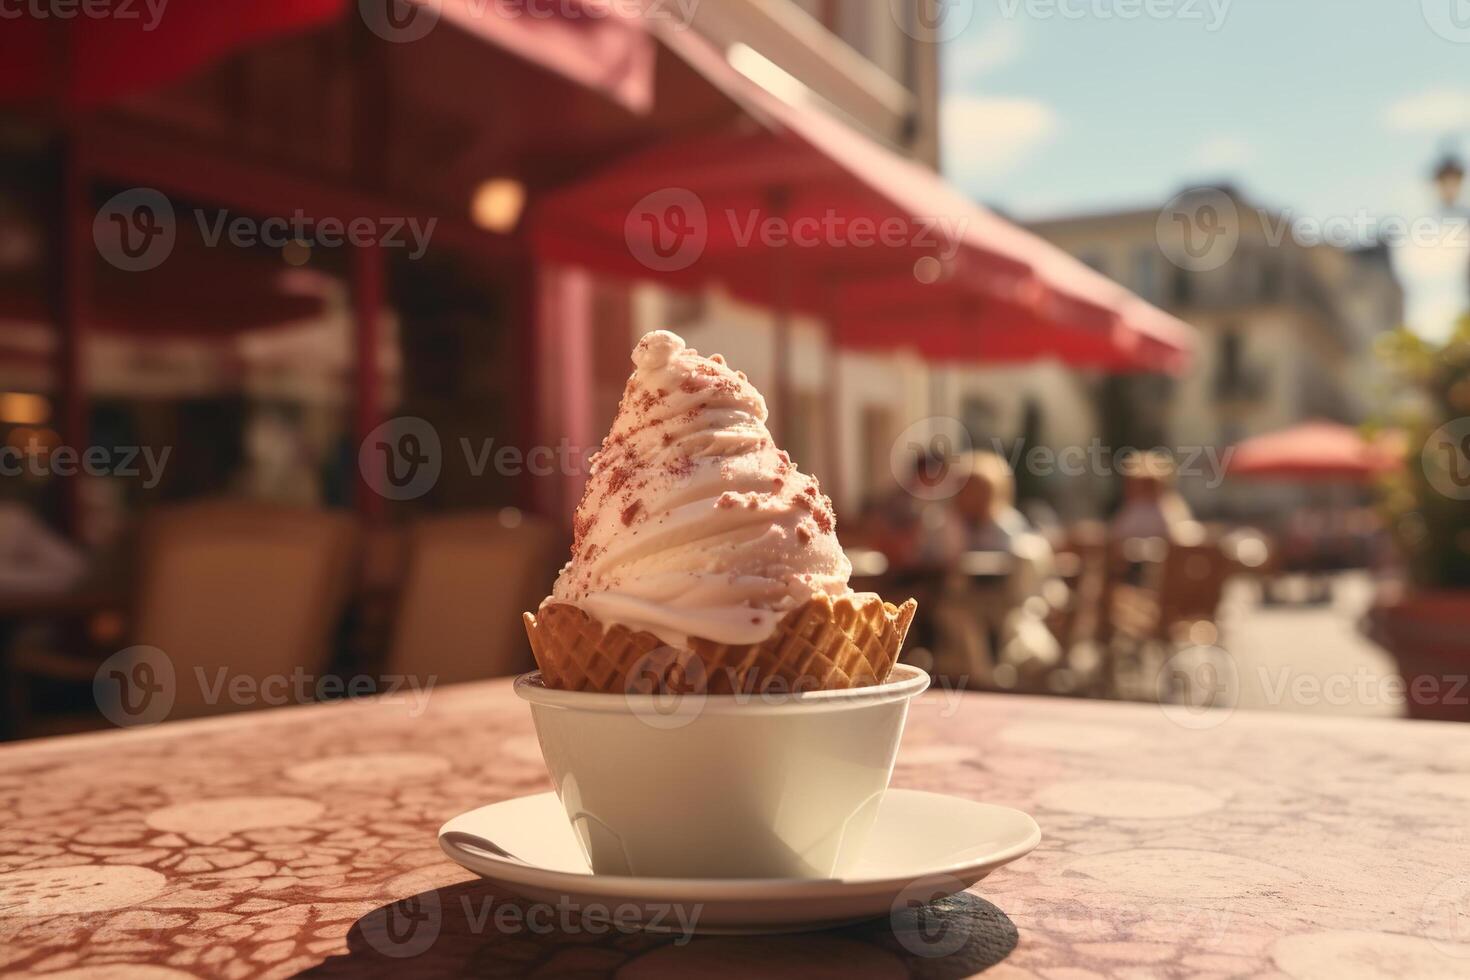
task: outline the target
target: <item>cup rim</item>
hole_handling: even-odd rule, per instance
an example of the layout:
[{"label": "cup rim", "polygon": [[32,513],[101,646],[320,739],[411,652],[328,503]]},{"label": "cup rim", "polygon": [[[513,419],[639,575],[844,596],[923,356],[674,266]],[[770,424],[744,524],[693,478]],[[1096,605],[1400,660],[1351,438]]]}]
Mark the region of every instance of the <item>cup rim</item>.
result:
[{"label": "cup rim", "polygon": [[704,714],[734,715],[846,710],[912,699],[925,691],[930,685],[930,676],[922,669],[911,664],[895,664],[888,680],[882,684],[842,689],[798,692],[723,694],[644,694],[570,691],[545,687],[540,669],[516,676],[513,687],[517,696],[533,705],[592,712],[645,716],[649,713],[668,714],[670,700],[678,700],[676,711],[696,710]]}]

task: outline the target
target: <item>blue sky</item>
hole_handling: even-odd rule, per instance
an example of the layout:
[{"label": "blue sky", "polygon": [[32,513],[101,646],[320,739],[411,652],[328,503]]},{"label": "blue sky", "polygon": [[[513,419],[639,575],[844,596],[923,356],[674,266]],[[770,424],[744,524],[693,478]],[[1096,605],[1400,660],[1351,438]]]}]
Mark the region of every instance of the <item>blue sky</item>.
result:
[{"label": "blue sky", "polygon": [[[1449,134],[1470,154],[1470,0],[973,0],[973,14],[963,34],[943,46],[945,173],[971,195],[1023,219],[1110,208],[1160,206],[1183,187],[1231,179],[1256,202],[1318,220],[1362,214],[1415,219],[1438,208],[1426,176]],[[1452,246],[1398,249],[1395,262],[1410,291],[1411,321],[1431,334],[1463,305],[1467,256],[1457,235]],[[1162,14],[1122,19],[1130,4]]]}]

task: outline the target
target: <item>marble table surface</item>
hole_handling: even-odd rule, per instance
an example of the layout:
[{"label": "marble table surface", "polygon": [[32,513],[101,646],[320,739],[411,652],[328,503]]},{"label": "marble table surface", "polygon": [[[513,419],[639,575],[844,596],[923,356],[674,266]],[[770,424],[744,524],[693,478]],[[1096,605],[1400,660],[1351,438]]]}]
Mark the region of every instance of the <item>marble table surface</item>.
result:
[{"label": "marble table surface", "polygon": [[528,714],[504,680],[435,690],[425,703],[331,703],[0,747],[0,973],[110,978],[466,975],[924,977],[1214,977],[1470,976],[1470,728],[1419,722],[1220,712],[932,691],[915,704],[893,783],[1019,807],[1036,816],[1045,838],[1034,853],[926,912],[925,928],[904,930],[889,919],[824,932],[770,937],[669,937],[613,928],[539,927],[523,901],[502,895],[443,857],[434,834],[444,820],[473,806],[549,788]]}]

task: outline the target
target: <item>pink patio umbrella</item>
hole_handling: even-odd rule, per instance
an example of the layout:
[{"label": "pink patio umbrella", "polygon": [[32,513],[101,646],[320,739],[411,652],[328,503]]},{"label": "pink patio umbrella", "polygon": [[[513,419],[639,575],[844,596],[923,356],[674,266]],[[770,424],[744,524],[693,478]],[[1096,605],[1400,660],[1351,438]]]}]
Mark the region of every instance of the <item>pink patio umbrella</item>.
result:
[{"label": "pink patio umbrella", "polygon": [[1371,440],[1352,427],[1334,422],[1317,420],[1243,440],[1234,446],[1227,470],[1228,476],[1245,478],[1347,483],[1367,483],[1403,464],[1404,448],[1398,433],[1388,433]]}]

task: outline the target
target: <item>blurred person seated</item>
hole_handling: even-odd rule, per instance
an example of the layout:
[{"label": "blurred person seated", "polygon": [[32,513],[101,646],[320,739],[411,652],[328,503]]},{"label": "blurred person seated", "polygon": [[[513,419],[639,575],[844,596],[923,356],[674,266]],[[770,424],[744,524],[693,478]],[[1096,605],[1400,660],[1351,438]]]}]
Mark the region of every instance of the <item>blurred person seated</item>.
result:
[{"label": "blurred person seated", "polygon": [[301,507],[316,507],[322,503],[323,492],[318,472],[319,467],[300,427],[280,411],[263,410],[253,414],[248,421],[244,439],[244,460],[232,479],[236,495],[250,500]]},{"label": "blurred person seated", "polygon": [[29,508],[17,502],[0,502],[0,592],[17,595],[66,592],[76,587],[88,572],[88,562],[83,552],[51,529]]},{"label": "blurred person seated", "polygon": [[936,670],[945,673],[968,675],[976,685],[1006,688],[1033,688],[1061,660],[1061,647],[1045,625],[1051,607],[1045,596],[1054,574],[1054,552],[1045,537],[1033,530],[1015,506],[1015,478],[1006,459],[992,452],[978,450],[961,458],[958,465],[966,480],[950,503],[950,525],[945,536],[951,576],[936,616],[949,640],[936,654]]},{"label": "blurred person seated", "polygon": [[1123,481],[1123,501],[1108,527],[1110,536],[1115,542],[1129,539],[1158,538],[1170,543],[1180,543],[1182,537],[1198,537],[1198,526],[1188,505],[1175,488],[1175,468],[1171,459],[1162,452],[1129,454],[1122,462]]},{"label": "blurred person seated", "polygon": [[1069,532],[1056,510],[1045,499],[1031,498],[1021,504],[1020,511],[1032,529],[1044,536],[1052,546],[1054,551],[1067,542]]},{"label": "blurred person seated", "polygon": [[955,478],[954,461],[935,455],[925,455],[916,460],[912,468],[887,494],[867,499],[855,520],[844,526],[842,537],[849,548],[877,550],[887,558],[889,569],[904,583],[946,571],[953,563],[956,552],[963,549],[954,539],[955,524],[950,503],[943,495],[945,483]]}]

